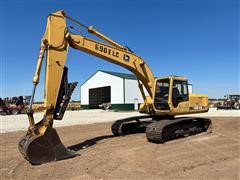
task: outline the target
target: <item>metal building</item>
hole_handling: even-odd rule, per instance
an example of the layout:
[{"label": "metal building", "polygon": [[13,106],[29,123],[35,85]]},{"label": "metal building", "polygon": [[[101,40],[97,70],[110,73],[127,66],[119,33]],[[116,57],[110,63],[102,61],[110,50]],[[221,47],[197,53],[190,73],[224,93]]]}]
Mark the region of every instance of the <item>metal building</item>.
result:
[{"label": "metal building", "polygon": [[90,109],[99,108],[99,105],[103,103],[111,103],[111,108],[114,109],[125,110],[138,109],[139,103],[143,103],[143,99],[141,95],[136,77],[132,74],[128,74],[108,71],[99,70],[81,85],[81,108],[86,109]]}]

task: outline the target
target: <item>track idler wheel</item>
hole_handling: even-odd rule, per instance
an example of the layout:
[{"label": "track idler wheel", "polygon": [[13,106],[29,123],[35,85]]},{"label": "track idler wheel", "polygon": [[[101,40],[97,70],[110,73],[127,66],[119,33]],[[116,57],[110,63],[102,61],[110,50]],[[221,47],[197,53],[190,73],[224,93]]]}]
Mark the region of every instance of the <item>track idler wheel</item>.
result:
[{"label": "track idler wheel", "polygon": [[28,134],[20,139],[18,147],[20,151],[30,163],[38,165],[41,164],[53,161],[56,161],[69,158],[74,157],[77,155],[75,152],[68,149],[63,145],[55,129],[50,127],[48,127],[44,134],[43,134],[32,136]]}]

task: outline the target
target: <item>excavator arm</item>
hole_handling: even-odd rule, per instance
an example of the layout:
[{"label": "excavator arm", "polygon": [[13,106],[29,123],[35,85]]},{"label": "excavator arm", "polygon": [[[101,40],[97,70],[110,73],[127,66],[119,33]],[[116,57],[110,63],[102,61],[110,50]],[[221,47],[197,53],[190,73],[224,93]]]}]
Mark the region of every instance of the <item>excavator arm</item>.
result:
[{"label": "excavator arm", "polygon": [[[67,83],[67,69],[65,65],[69,47],[82,51],[126,68],[135,74],[138,80],[140,90],[142,94],[145,103],[142,108],[148,113],[154,113],[152,108],[151,108],[153,96],[154,82],[155,80],[153,74],[147,64],[138,56],[127,48],[119,44],[97,31],[91,26],[87,27],[75,20],[69,17],[62,11],[58,11],[48,16],[46,30],[41,42],[41,46],[35,73],[33,80],[33,93],[28,114],[29,123],[30,125],[26,136],[21,139],[19,145],[20,152],[32,163],[39,164],[50,161],[62,159],[73,155],[73,153],[69,152],[62,144],[56,132],[52,127],[54,119],[62,119],[64,113],[72,92],[76,85],[76,83]],[[44,54],[46,57],[45,86],[44,91],[44,108],[43,119],[36,124],[34,120],[32,106],[36,87],[39,81],[40,73],[43,62]],[[67,19],[83,27],[90,33],[96,36],[106,43],[90,39],[83,36],[74,34],[69,31],[66,22]],[[47,148],[42,148],[43,155],[39,154],[35,149],[40,149],[41,143],[42,141]],[[145,95],[143,85],[148,92],[148,96]]]},{"label": "excavator arm", "polygon": [[[66,57],[68,52],[69,46],[75,49],[82,51],[126,68],[135,74],[139,82],[139,86],[144,100],[145,100],[145,107],[149,107],[152,103],[153,93],[153,85],[155,80],[153,74],[147,64],[138,56],[132,52],[128,50],[128,48],[122,46],[94,29],[92,26],[88,27],[82,25],[88,32],[93,34],[100,38],[109,44],[105,44],[99,41],[93,40],[85,37],[81,35],[76,35],[69,32],[66,23],[66,19],[73,21],[78,24],[81,24],[73,19],[65,15],[64,11],[59,11],[49,15],[46,30],[41,42],[41,47],[37,65],[35,75],[33,79],[34,90],[39,81],[39,76],[43,60],[43,55],[46,51],[46,73],[45,86],[44,109],[45,107],[44,116],[44,123],[47,128],[54,118],[54,114],[57,103],[59,93],[64,72],[64,69],[66,61]],[[150,96],[146,97],[142,85],[142,83]],[[31,118],[30,124],[35,124]],[[151,109],[148,109],[149,113],[150,113]]]}]

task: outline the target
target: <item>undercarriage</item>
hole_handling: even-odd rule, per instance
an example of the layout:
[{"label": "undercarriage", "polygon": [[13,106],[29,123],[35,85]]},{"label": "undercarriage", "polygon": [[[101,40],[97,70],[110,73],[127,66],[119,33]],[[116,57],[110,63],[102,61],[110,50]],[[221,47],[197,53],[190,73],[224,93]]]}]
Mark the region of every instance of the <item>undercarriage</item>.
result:
[{"label": "undercarriage", "polygon": [[206,132],[207,133],[211,133],[212,129],[212,125],[211,120],[206,118],[190,117],[183,117],[168,119],[160,119],[153,116],[136,116],[133,117],[122,119],[115,121],[112,125],[112,133],[117,136],[138,133],[146,133],[147,141],[155,143],[163,143],[175,139],[182,138]]}]

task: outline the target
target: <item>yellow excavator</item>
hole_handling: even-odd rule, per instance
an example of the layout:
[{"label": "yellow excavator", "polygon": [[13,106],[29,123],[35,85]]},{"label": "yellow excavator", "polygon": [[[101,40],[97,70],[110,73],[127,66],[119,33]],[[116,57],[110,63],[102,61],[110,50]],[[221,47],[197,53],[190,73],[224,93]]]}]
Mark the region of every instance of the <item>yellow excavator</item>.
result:
[{"label": "yellow excavator", "polygon": [[[49,15],[47,19],[47,24],[45,33],[41,41],[41,46],[37,63],[36,70],[33,80],[33,92],[31,98],[30,106],[28,111],[29,127],[26,135],[19,140],[19,150],[30,163],[35,164],[42,164],[47,162],[60,160],[76,156],[76,153],[70,150],[63,145],[56,131],[53,127],[53,121],[62,119],[69,101],[72,93],[78,82],[68,83],[67,75],[68,69],[65,65],[69,47],[82,51],[123,67],[129,70],[137,77],[139,86],[144,102],[140,107],[140,112],[146,114],[142,116],[132,117],[118,120],[111,125],[113,135],[122,135],[139,132],[145,132],[149,142],[162,143],[169,140],[188,136],[199,133],[209,132],[211,128],[211,120],[204,118],[180,117],[173,116],[197,113],[208,112],[208,99],[207,95],[195,94],[188,93],[188,82],[185,77],[175,76],[171,76],[155,78],[149,67],[140,56],[136,54],[127,47],[121,45],[94,29],[93,26],[86,26],[65,14],[62,10]],[[32,108],[36,87],[39,82],[40,72],[43,60],[46,54],[45,85],[44,96],[43,119],[36,123],[33,116],[34,112]],[[81,35],[72,32],[75,28],[66,24],[67,20],[80,27],[87,30],[87,32],[99,37],[100,41],[93,40]]]}]

